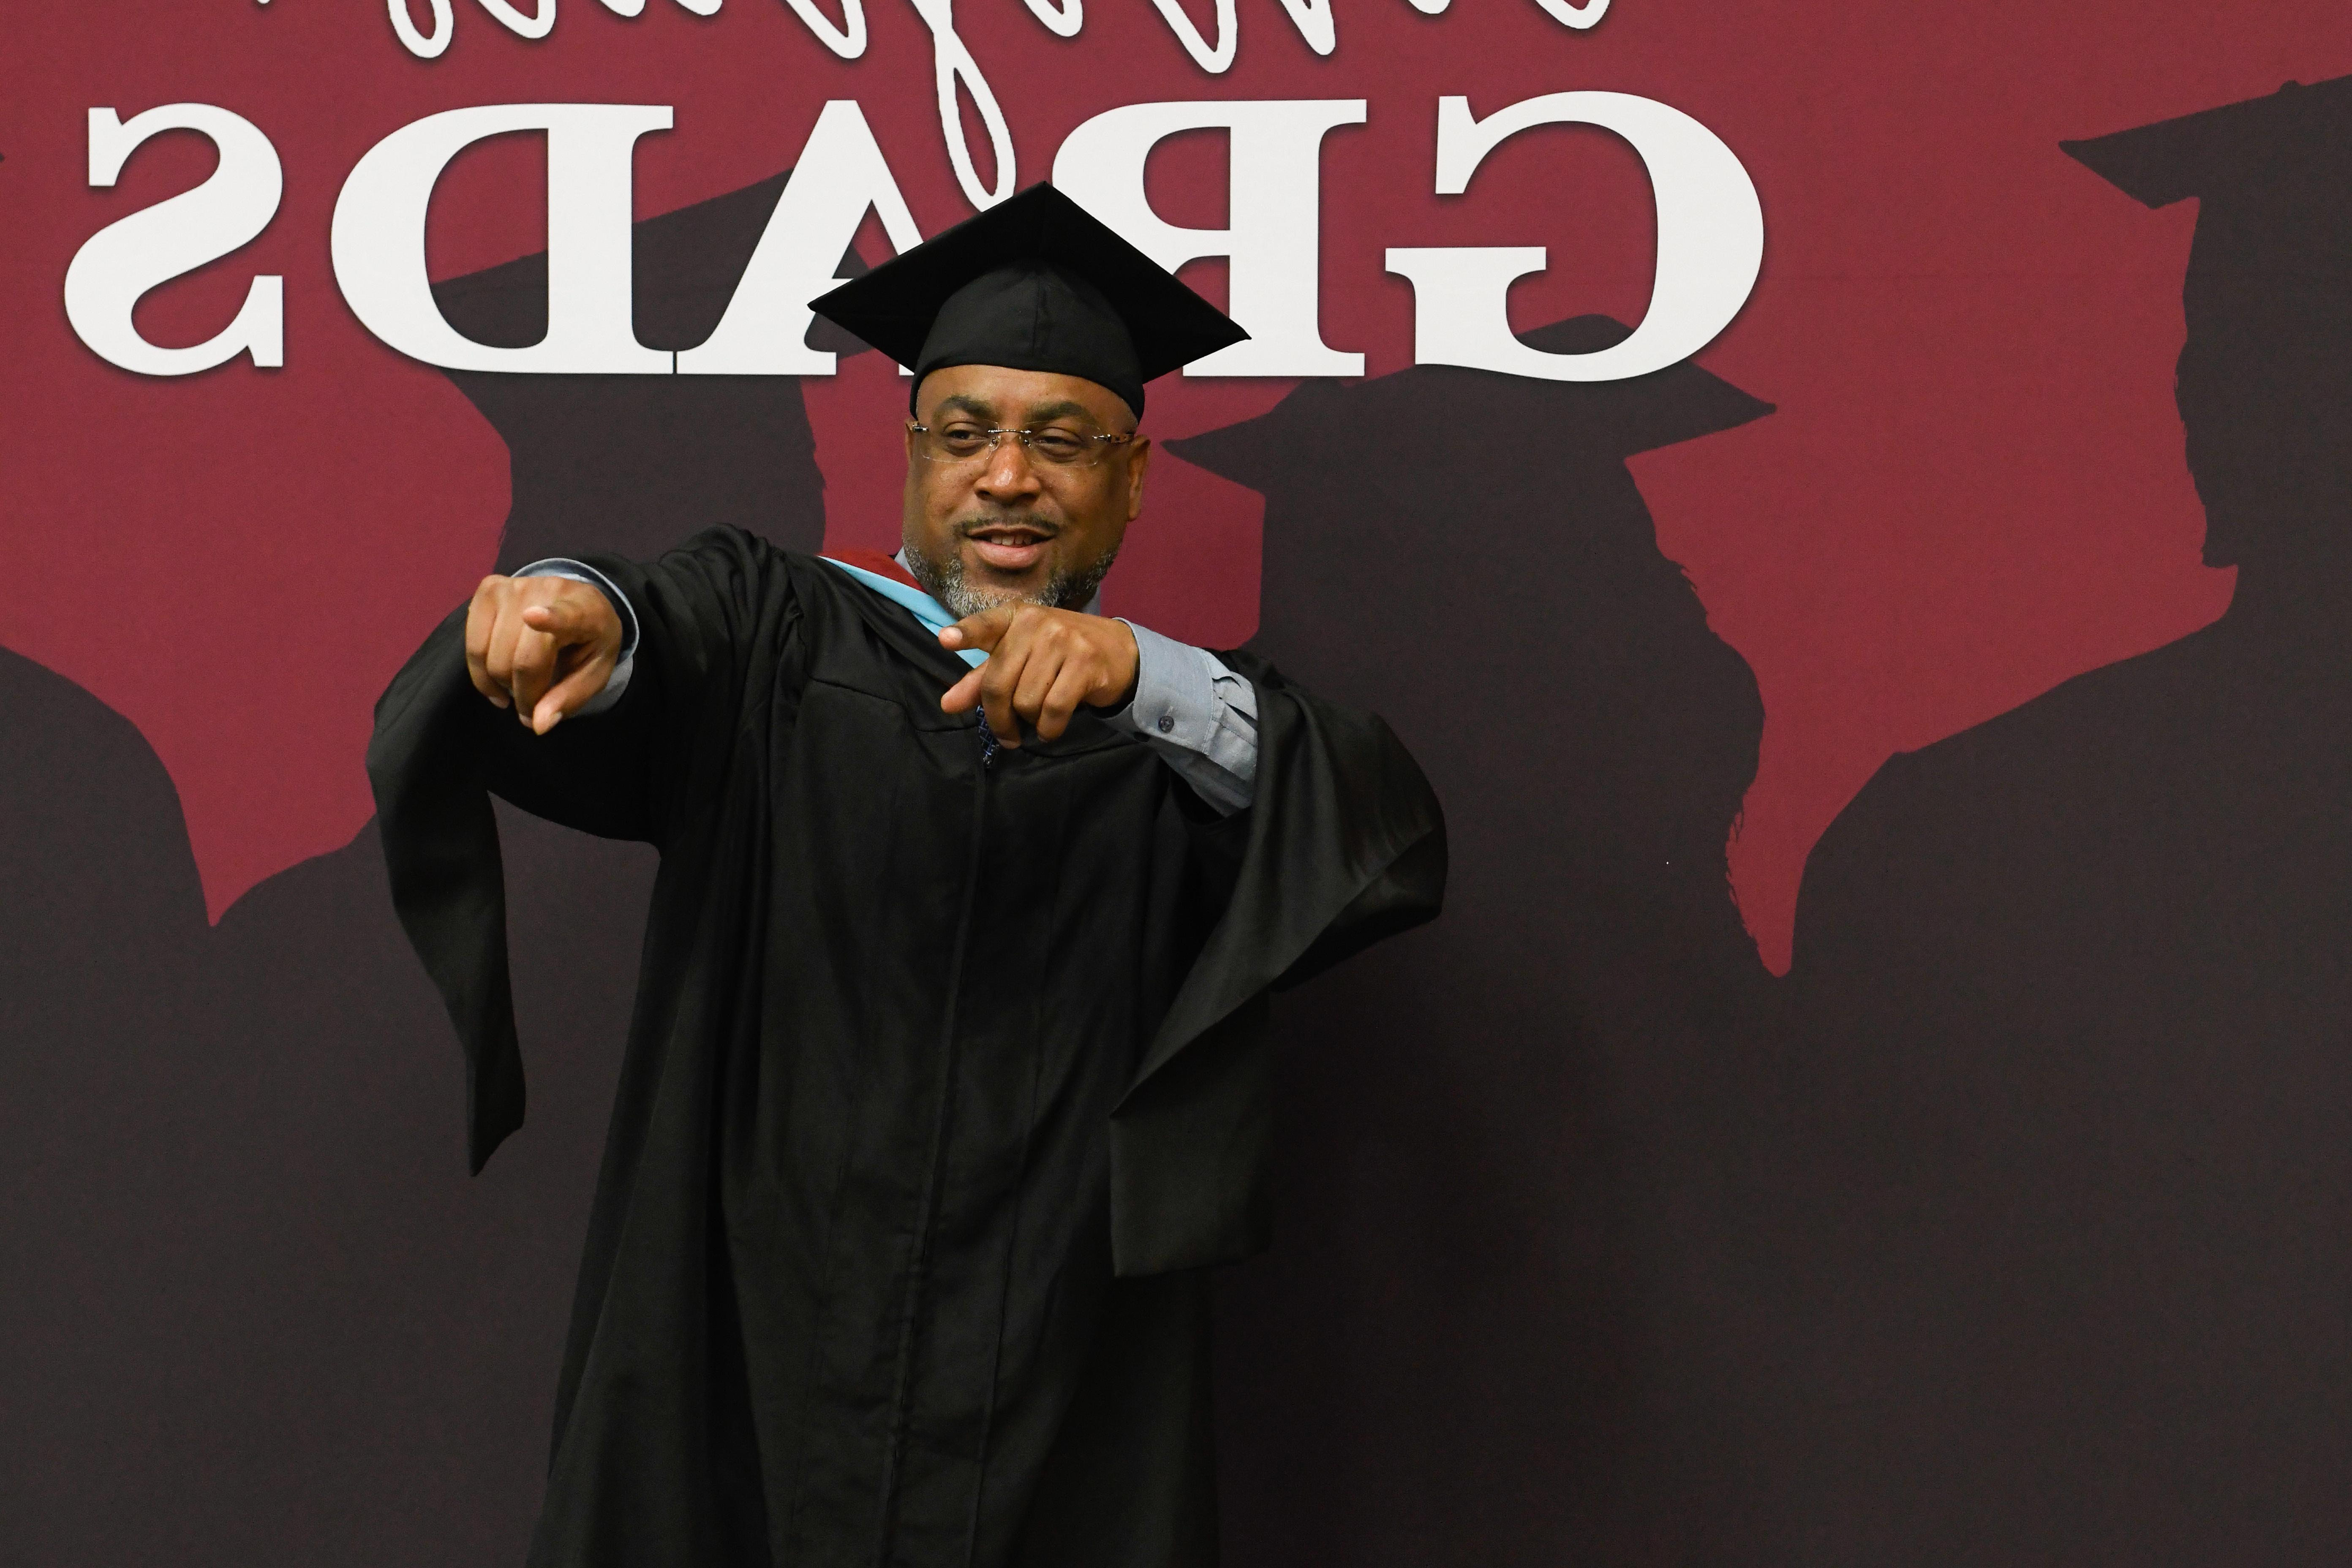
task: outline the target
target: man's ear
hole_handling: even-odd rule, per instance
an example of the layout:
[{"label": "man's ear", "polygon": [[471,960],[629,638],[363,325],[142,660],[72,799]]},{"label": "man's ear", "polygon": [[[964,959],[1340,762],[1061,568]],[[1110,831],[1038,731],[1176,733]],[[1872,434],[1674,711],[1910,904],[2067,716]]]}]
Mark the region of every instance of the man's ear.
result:
[{"label": "man's ear", "polygon": [[1132,521],[1141,512],[1145,479],[1152,447],[1150,437],[1139,436],[1127,447],[1129,463],[1128,475],[1127,521]]}]

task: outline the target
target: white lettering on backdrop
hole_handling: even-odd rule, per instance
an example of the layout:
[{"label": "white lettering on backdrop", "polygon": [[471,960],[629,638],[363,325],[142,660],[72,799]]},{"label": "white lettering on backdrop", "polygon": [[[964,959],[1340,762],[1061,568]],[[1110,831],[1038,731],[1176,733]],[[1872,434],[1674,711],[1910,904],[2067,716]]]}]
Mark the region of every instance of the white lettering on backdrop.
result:
[{"label": "white lettering on backdrop", "polygon": [[1415,292],[1415,363],[1457,364],[1542,380],[1597,382],[1631,378],[1675,364],[1706,345],[1737,317],[1760,273],[1764,234],[1760,204],[1752,182],[1732,151],[1696,120],[1657,101],[1615,92],[1576,91],[1538,96],[1476,121],[1462,96],[1439,100],[1436,194],[1461,195],[1486,153],[1517,132],[1545,124],[1591,124],[1622,136],[1643,160],[1653,186],[1656,228],[1653,292],[1646,312],[1635,331],[1612,348],[1583,354],[1547,353],[1519,342],[1507,324],[1505,301],[1510,281],[1548,264],[1543,247],[1390,248],[1386,268],[1411,279]]},{"label": "white lettering on backdrop", "polygon": [[218,334],[197,346],[160,348],[140,336],[131,320],[139,298],[163,283],[233,252],[260,235],[277,211],[282,192],[281,163],[268,137],[249,121],[224,109],[184,102],[151,109],[123,123],[112,109],[90,109],[88,117],[88,184],[111,187],[131,153],[149,138],[170,130],[194,130],[210,138],[218,153],[218,165],[204,184],[115,221],[84,242],[68,266],[63,300],[69,323],[81,341],[102,358],[125,370],[157,376],[195,374],[248,352],[256,366],[277,368],[283,363],[283,288],[279,276],[256,276],[237,316]]},{"label": "white lettering on backdrop", "polygon": [[[951,163],[967,199],[983,210],[1017,189],[1015,155],[1006,122],[991,86],[956,28],[951,0],[908,0],[932,36],[936,89],[942,132]],[[1235,0],[1213,0],[1214,41],[1204,36],[1180,0],[1153,0],[1160,16],[1196,66],[1212,74],[1223,74],[1234,65],[1239,48]],[[852,60],[862,57],[868,42],[863,0],[839,0],[843,20],[836,26],[814,0],[784,0],[796,16],[834,55]],[[390,22],[403,47],[420,58],[436,58],[448,48],[456,26],[452,0],[427,0],[432,24],[429,33],[416,26],[410,0],[387,0]],[[1279,0],[1304,40],[1318,55],[1329,56],[1338,43],[1332,0]],[[491,17],[520,37],[535,40],[549,37],[556,20],[556,0],[537,0],[528,15],[508,0],[479,0]],[[969,93],[991,140],[995,178],[984,185],[977,174],[956,101],[959,81]],[[1031,14],[1058,37],[1075,37],[1084,26],[1083,0],[1024,0]],[[1535,0],[1545,13],[1570,28],[1585,31],[1598,25],[1612,0]],[[646,0],[601,0],[607,10],[630,18],[643,14]],[[684,8],[705,17],[718,12],[723,0],[676,0]],[[1443,14],[1451,0],[1409,0],[1423,15]]]},{"label": "white lettering on backdrop", "polygon": [[[637,344],[632,324],[632,152],[638,138],[672,124],[670,107],[598,104],[489,105],[443,111],[393,132],[360,159],[337,198],[329,247],[334,276],[356,318],[383,342],[418,361],[455,370],[551,374],[829,374],[834,357],[806,347],[810,300],[837,282],[833,271],[870,210],[900,252],[922,237],[859,105],[836,100],[824,106],[716,330],[702,345],[675,354]],[[1329,131],[1366,121],[1366,100],[1192,101],[1127,105],[1082,122],[1065,141],[1055,166],[1055,183],[1166,267],[1213,256],[1228,261],[1229,310],[1253,336],[1188,367],[1187,375],[1361,375],[1364,356],[1326,345],[1319,333],[1320,148]],[[1588,123],[1622,136],[1644,163],[1658,214],[1654,283],[1644,319],[1623,342],[1587,355],[1538,353],[1511,333],[1505,307],[1511,281],[1547,264],[1543,247],[1391,247],[1385,265],[1414,285],[1416,363],[1453,363],[1544,380],[1609,381],[1646,374],[1697,353],[1737,317],[1760,274],[1764,224],[1755,187],[1736,155],[1711,131],[1676,109],[1630,94],[1584,91],[1541,95],[1476,120],[1461,96],[1438,101],[1434,192],[1463,195],[1485,155],[1516,132],[1544,124]],[[275,214],[281,184],[277,154],[258,128],[223,109],[184,104],[150,110],[124,125],[110,108],[89,110],[89,183],[111,185],[133,148],[162,129],[197,128],[221,148],[220,168],[204,184],[116,221],[84,243],[65,277],[67,315],[78,336],[109,362],[150,375],[190,374],[249,350],[257,366],[283,363],[281,279],[257,277],[239,316],[217,337],[189,349],[159,348],[136,335],[130,314],[142,292],[228,254],[257,236]],[[457,152],[491,134],[538,131],[547,145],[549,330],[541,343],[517,348],[473,343],[449,326],[432,300],[424,230],[434,185]],[[1150,208],[1142,178],[1150,150],[1168,135],[1207,127],[1228,132],[1228,226],[1213,230],[1171,226]]]},{"label": "white lettering on backdrop", "polygon": [[[1171,271],[1195,258],[1216,256],[1229,260],[1227,311],[1252,337],[1195,362],[1191,372],[1204,375],[1361,375],[1364,357],[1328,348],[1319,336],[1319,153],[1328,130],[1366,121],[1367,100],[1233,100],[1132,104],[1108,111],[1076,126],[1064,142],[1054,165],[1054,184]],[[1145,163],[1157,142],[1181,131],[1223,127],[1229,133],[1228,226],[1221,231],[1170,226],[1150,209],[1144,187]]]},{"label": "white lettering on backdrop", "polygon": [[[639,136],[671,126],[669,107],[588,104],[488,105],[445,111],[406,125],[377,143],[356,164],[339,195],[331,222],[331,257],[337,281],[354,314],[377,338],[405,355],[451,370],[570,374],[668,373],[673,355],[637,345],[632,327],[632,153]],[[434,185],[456,153],[488,136],[522,131],[543,131],[548,153],[548,329],[541,343],[520,348],[489,347],[465,339],[447,324],[433,300],[425,258],[425,219]]]},{"label": "white lettering on backdrop", "polygon": [[814,317],[807,303],[844,280],[834,274],[869,208],[877,213],[893,247],[904,252],[922,237],[859,106],[852,100],[825,104],[717,328],[707,342],[677,356],[681,374],[833,374],[836,356],[807,347],[804,339]]}]

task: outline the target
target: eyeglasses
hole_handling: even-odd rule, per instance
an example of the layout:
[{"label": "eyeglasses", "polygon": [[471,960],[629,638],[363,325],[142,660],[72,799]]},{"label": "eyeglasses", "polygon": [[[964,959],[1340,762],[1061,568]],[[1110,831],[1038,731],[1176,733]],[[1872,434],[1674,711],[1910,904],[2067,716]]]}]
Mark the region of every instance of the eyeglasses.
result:
[{"label": "eyeglasses", "polygon": [[988,427],[964,422],[936,427],[910,422],[905,427],[914,436],[917,453],[930,463],[962,464],[993,451],[1006,437],[1016,438],[1028,455],[1043,464],[1058,468],[1085,468],[1097,466],[1111,448],[1133,441],[1134,432],[1088,435],[1054,427],[1040,429]]}]

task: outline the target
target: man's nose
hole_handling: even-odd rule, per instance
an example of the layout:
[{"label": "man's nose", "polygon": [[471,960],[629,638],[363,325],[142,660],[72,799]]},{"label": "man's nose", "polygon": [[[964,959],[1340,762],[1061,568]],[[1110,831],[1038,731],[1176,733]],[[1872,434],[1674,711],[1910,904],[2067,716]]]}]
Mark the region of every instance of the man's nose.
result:
[{"label": "man's nose", "polygon": [[1038,492],[1042,488],[1024,445],[1016,437],[1005,436],[988,454],[985,466],[974,487],[979,493],[994,500]]}]

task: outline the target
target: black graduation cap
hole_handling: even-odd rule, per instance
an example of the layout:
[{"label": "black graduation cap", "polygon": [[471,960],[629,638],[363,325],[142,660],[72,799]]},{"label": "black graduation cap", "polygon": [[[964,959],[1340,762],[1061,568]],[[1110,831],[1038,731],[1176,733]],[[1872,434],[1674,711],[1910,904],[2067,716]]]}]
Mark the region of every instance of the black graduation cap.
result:
[{"label": "black graduation cap", "polygon": [[[1643,376],[1604,383],[1547,382],[1465,367],[1428,364],[1356,383],[1304,382],[1265,416],[1165,444],[1185,460],[1265,493],[1285,484],[1318,485],[1317,469],[1336,476],[1374,469],[1391,486],[1433,465],[1473,468],[1501,482],[1498,456],[1534,472],[1606,462],[1738,426],[1774,412],[1774,407],[1686,361]],[[1591,353],[1623,342],[1632,330],[1609,316],[1585,314],[1519,334],[1522,342],[1546,353]]]},{"label": "black graduation cap", "polygon": [[2352,304],[2352,76],[2310,86],[2289,82],[2274,93],[2092,139],[2061,142],[2061,149],[2144,205],[2157,209],[2194,195],[2201,201],[2189,265],[2191,276],[2237,276],[2271,284],[2300,282]]},{"label": "black graduation cap", "polygon": [[1249,336],[1237,324],[1051,184],[1038,184],[812,301],[812,310],[915,372],[917,386],[932,370],[961,364],[987,364],[1076,375],[1109,388],[1140,416],[1146,382]]}]

